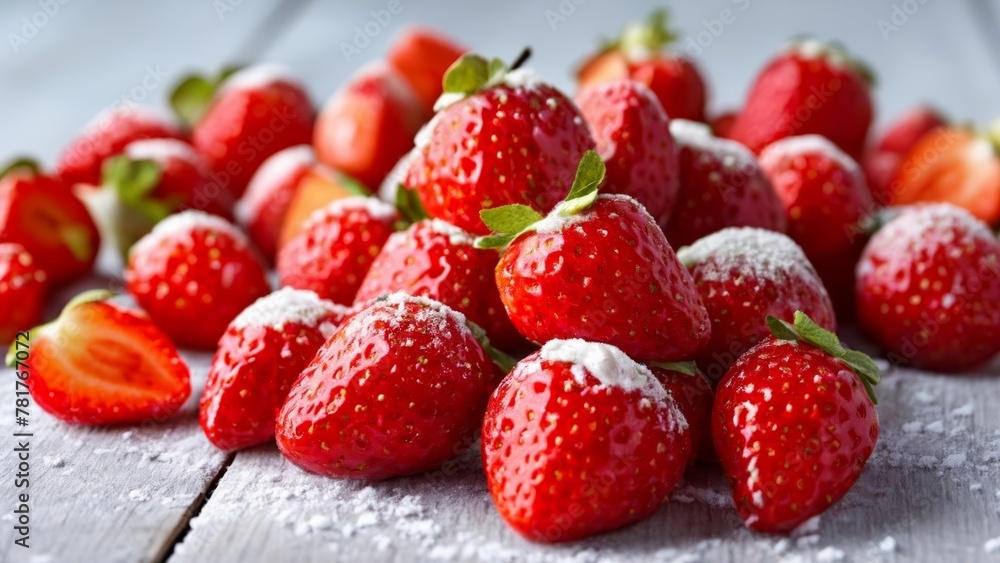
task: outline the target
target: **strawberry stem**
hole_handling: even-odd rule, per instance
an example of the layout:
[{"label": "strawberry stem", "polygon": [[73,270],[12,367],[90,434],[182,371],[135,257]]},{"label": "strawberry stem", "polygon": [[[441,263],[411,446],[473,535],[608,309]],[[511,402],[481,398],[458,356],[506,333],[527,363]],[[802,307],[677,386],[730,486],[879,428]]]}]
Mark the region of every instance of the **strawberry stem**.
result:
[{"label": "strawberry stem", "polygon": [[515,70],[521,67],[530,58],[532,54],[532,50],[530,46],[526,46],[510,66],[510,70]]}]

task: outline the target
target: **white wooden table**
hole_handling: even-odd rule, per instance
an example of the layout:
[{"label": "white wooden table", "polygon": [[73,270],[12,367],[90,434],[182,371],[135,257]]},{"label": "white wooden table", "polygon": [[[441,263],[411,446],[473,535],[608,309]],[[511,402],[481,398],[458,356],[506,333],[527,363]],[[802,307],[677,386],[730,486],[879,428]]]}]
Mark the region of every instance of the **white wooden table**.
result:
[{"label": "white wooden table", "polygon": [[[79,428],[60,423],[33,406],[28,427],[14,426],[14,375],[4,370],[0,405],[0,479],[0,561],[206,561],[713,561],[1000,561],[1000,515],[1000,360],[974,374],[944,376],[901,370],[888,374],[879,390],[882,432],[876,452],[856,488],[819,520],[789,539],[756,535],[743,529],[730,505],[724,480],[716,468],[700,467],[652,519],[622,531],[565,546],[543,547],[524,541],[505,526],[491,504],[475,451],[432,474],[375,483],[338,481],[305,474],[284,461],[272,445],[228,456],[214,449],[202,436],[193,407],[210,357],[186,353],[196,381],[195,396],[180,416],[134,428]],[[101,108],[124,99],[161,105],[174,79],[188,69],[212,69],[232,59],[284,62],[299,71],[320,104],[350,72],[380,55],[392,33],[406,22],[423,21],[443,28],[481,52],[511,57],[526,43],[536,48],[532,66],[564,88],[571,86],[570,69],[593,45],[594,36],[613,34],[623,22],[645,15],[655,3],[579,0],[441,2],[401,0],[403,11],[382,25],[358,55],[346,59],[342,50],[388,1],[350,2],[143,2],[80,0],[4,3],[0,8],[0,29],[8,39],[0,58],[0,159],[29,152],[50,161],[76,130]],[[840,38],[875,67],[880,79],[877,95],[882,121],[919,101],[932,102],[957,119],[985,122],[1000,116],[1000,1],[871,1],[714,0],[672,3],[684,45],[700,41],[698,59],[711,78],[714,109],[735,107],[760,64],[790,35],[803,32]],[[30,431],[30,550],[15,545],[17,445],[13,432]],[[709,29],[726,8],[735,14],[716,36]],[[72,287],[51,300],[50,313],[57,312]],[[23,17],[40,23],[30,38]],[[91,280],[90,285],[116,285],[112,280]],[[894,2],[906,17],[893,20]]]}]

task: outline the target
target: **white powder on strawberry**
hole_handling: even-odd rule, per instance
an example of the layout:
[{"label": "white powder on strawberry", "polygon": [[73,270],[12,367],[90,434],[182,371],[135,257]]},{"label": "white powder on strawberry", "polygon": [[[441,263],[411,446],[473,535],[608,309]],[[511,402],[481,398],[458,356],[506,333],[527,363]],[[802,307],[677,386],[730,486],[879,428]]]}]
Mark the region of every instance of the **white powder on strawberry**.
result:
[{"label": "white powder on strawberry", "polygon": [[328,217],[339,215],[348,211],[363,210],[371,217],[376,220],[388,222],[395,221],[398,215],[395,207],[373,197],[361,196],[354,196],[336,200],[325,207],[315,210],[304,223],[303,230],[308,230],[313,224],[325,222]]},{"label": "white powder on strawberry", "polygon": [[165,112],[150,107],[131,104],[124,104],[110,107],[103,110],[88,121],[82,129],[84,133],[102,131],[108,128],[112,122],[117,121],[118,115],[128,115],[131,119],[142,123],[167,125],[171,123],[170,118]]},{"label": "white powder on strawberry", "polygon": [[[593,214],[592,207],[571,215],[562,215],[561,211],[572,204],[568,202],[561,202],[540,221],[536,222],[530,227],[531,231],[542,234],[558,233],[575,224],[590,218]],[[619,201],[629,203],[649,221],[655,224],[655,220],[641,204],[631,196],[620,194],[600,194],[597,200]]]},{"label": "white powder on strawberry", "polygon": [[130,255],[150,252],[164,240],[180,238],[185,241],[190,241],[190,234],[195,231],[210,231],[233,238],[244,245],[249,245],[248,238],[235,226],[221,217],[196,210],[187,210],[168,217],[161,221],[146,235],[131,248]]},{"label": "white powder on strawberry", "polygon": [[271,193],[274,185],[281,183],[298,169],[312,165],[316,160],[312,147],[308,145],[299,145],[282,150],[269,157],[258,169],[254,174],[244,194],[235,207],[234,213],[239,223],[244,225],[248,223],[257,215]]},{"label": "white powder on strawberry", "polygon": [[634,361],[618,348],[604,343],[590,342],[581,339],[551,340],[541,350],[541,359],[551,362],[567,363],[572,365],[571,372],[578,383],[585,384],[587,374],[597,379],[602,385],[620,388],[626,391],[638,391],[643,395],[660,403],[665,402],[671,395],[660,383],[648,368]]},{"label": "white powder on strawberry", "polygon": [[756,277],[772,281],[777,284],[784,284],[788,279],[813,280],[817,287],[821,287],[818,276],[800,247],[789,237],[783,234],[763,229],[747,227],[730,227],[704,237],[690,246],[679,249],[676,255],[687,268],[700,265],[699,278],[711,281],[723,281],[732,279],[734,271],[752,273]]},{"label": "white powder on strawberry", "polygon": [[448,237],[450,243],[457,246],[459,245],[472,246],[475,240],[472,235],[460,228],[445,221],[436,218],[429,221],[429,227],[431,231]]},{"label": "white powder on strawberry", "polygon": [[860,174],[860,168],[856,161],[845,153],[833,143],[821,135],[803,135],[784,138],[769,145],[761,152],[760,158],[761,162],[789,156],[812,154],[821,154],[834,162],[841,168],[851,174]]},{"label": "white powder on strawberry", "polygon": [[759,168],[757,159],[748,148],[737,142],[714,136],[710,128],[702,123],[681,119],[673,119],[670,123],[670,132],[679,148],[688,148],[711,156],[724,168],[728,170],[744,171]]},{"label": "white powder on strawberry", "polygon": [[245,90],[254,89],[280,82],[301,87],[300,81],[288,67],[276,64],[259,64],[242,69],[231,75],[223,82],[219,93],[237,90]]},{"label": "white powder on strawberry", "polygon": [[417,304],[422,306],[417,316],[417,320],[429,320],[435,318],[449,317],[452,322],[466,328],[467,319],[463,314],[440,302],[424,297],[414,296],[401,291],[390,294],[380,300],[382,303],[393,306],[396,306],[399,311],[403,311],[404,304]]},{"label": "white powder on strawberry", "polygon": [[183,141],[175,139],[145,139],[132,142],[126,146],[124,154],[132,159],[148,159],[162,164],[168,160],[176,158],[195,165],[200,162],[201,158],[191,145]]},{"label": "white powder on strawberry", "polygon": [[790,42],[785,48],[785,52],[797,54],[803,58],[808,59],[824,59],[834,66],[847,66],[850,62],[843,50],[828,42],[812,37],[801,39],[797,39]]},{"label": "white powder on strawberry", "polygon": [[342,315],[347,311],[346,307],[321,298],[313,291],[285,287],[257,300],[238,315],[231,323],[231,328],[244,328],[254,326],[268,327],[280,332],[289,323],[294,323],[309,327],[315,327],[332,315]]},{"label": "white powder on strawberry", "polygon": [[513,88],[534,88],[543,83],[539,76],[532,69],[526,68],[520,68],[510,71],[505,74],[501,82],[503,84]]},{"label": "white powder on strawberry", "polygon": [[[397,162],[386,176],[379,187],[377,195],[381,200],[391,204],[395,204],[399,185],[404,183],[408,170],[411,165],[420,155],[420,150],[415,146],[402,157]],[[427,129],[428,125],[424,125],[418,133],[418,137]]]}]

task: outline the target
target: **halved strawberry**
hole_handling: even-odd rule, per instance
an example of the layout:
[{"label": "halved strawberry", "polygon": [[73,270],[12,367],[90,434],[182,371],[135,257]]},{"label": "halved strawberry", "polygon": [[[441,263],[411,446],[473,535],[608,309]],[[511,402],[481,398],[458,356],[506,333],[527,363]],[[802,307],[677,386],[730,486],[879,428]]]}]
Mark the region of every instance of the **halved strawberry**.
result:
[{"label": "halved strawberry", "polygon": [[924,135],[905,157],[890,188],[894,195],[892,203],[902,205],[920,202],[938,202],[951,203],[967,210],[979,219],[989,224],[996,224],[1000,218],[1000,140],[981,136],[968,129],[956,127],[942,127]]},{"label": "halved strawberry", "polygon": [[[35,402],[47,412],[66,422],[81,424],[116,424],[160,420],[175,413],[191,394],[189,370],[170,341],[145,315],[106,300],[113,295],[103,289],[83,293],[72,300],[55,321],[32,330],[30,342],[30,393]],[[23,369],[16,344],[8,351],[7,364],[16,369]]]},{"label": "halved strawberry", "polygon": [[354,196],[370,195],[366,188],[352,178],[321,164],[317,163],[308,170],[300,180],[285,213],[277,241],[277,250],[281,249],[285,244],[299,234],[306,221],[317,211],[338,200]]}]

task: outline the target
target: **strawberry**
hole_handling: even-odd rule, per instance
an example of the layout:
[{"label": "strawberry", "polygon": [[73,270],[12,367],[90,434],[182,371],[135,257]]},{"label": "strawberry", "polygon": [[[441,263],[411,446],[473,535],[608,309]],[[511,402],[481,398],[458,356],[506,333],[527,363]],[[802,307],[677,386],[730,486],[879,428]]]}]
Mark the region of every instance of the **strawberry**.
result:
[{"label": "strawberry", "polygon": [[667,50],[668,46],[675,41],[676,35],[667,28],[667,11],[658,9],[644,22],[636,22],[627,26],[623,32],[621,38],[606,45],[604,49],[584,63],[578,71],[577,79],[581,87],[608,81],[626,78],[647,86],[655,94],[670,117],[704,122],[707,91],[704,80],[692,59]]},{"label": "strawberry", "polygon": [[417,25],[408,25],[400,30],[389,45],[386,54],[386,61],[409,85],[418,98],[427,115],[433,114],[435,103],[442,93],[443,78],[448,68],[464,54],[468,49],[453,42],[448,38],[429,28]]},{"label": "strawberry", "polygon": [[221,338],[210,368],[199,408],[199,419],[205,435],[218,448],[231,451],[265,443],[273,439],[276,417],[293,383],[346,314],[346,308],[321,299],[311,291],[284,288],[256,301],[233,320]]},{"label": "strawberry", "polygon": [[99,185],[101,181],[102,166],[105,159],[118,154],[131,142],[142,139],[157,139],[162,138],[183,139],[183,135],[175,125],[148,109],[130,105],[121,105],[106,110],[94,117],[74,139],[64,148],[57,161],[54,174],[65,183],[69,185],[80,183],[94,185]]},{"label": "strawberry", "polygon": [[729,111],[716,115],[709,123],[709,125],[711,130],[715,136],[723,138],[729,138],[729,133],[738,114],[736,111]]},{"label": "strawberry", "polygon": [[980,135],[961,127],[940,127],[923,136],[903,158],[890,188],[893,195],[892,204],[899,205],[926,202],[942,202],[954,204],[967,210],[979,219],[991,225],[1000,223],[1000,144],[1000,132],[995,132],[990,136]]},{"label": "strawberry", "polygon": [[268,157],[285,148],[311,142],[315,113],[304,87],[283,68],[269,65],[259,65],[240,70],[214,81],[196,76],[185,79],[171,95],[171,103],[181,119],[193,127],[191,134],[192,145],[208,160],[213,182],[222,189],[227,189],[235,199],[242,195],[255,171]]},{"label": "strawberry", "polygon": [[865,354],[844,349],[834,334],[824,330],[798,311],[793,325],[770,316],[768,322],[776,336],[766,339],[739,358],[720,383],[716,393],[712,417],[712,430],[716,451],[731,486],[734,503],[746,526],[758,532],[787,533],[838,501],[856,482],[875,446],[879,429],[873,386],[880,380],[877,366]]},{"label": "strawberry", "polygon": [[178,345],[202,349],[213,350],[229,323],[250,304],[270,291],[264,266],[244,235],[224,219],[198,211],[190,210],[169,217],[157,224],[155,228],[132,247],[125,272],[125,280],[128,291],[158,326]]},{"label": "strawberry", "polygon": [[500,234],[478,240],[480,247],[506,248],[496,269],[496,282],[507,313],[520,333],[537,344],[560,338],[578,338],[615,345],[634,359],[672,361],[689,359],[709,341],[709,318],[692,280],[650,215],[632,197],[621,195],[598,195],[597,188],[604,180],[604,165],[595,151],[588,151],[581,160],[570,195],[545,218],[526,205],[515,205],[482,211],[483,221]]},{"label": "strawberry", "polygon": [[679,188],[678,177],[678,155],[670,131],[670,121],[654,94],[642,84],[623,79],[581,88],[574,100],[586,120],[597,143],[597,150],[608,168],[603,192],[630,195],[643,204],[661,227],[665,226],[673,210]]},{"label": "strawberry", "polygon": [[712,462],[717,460],[711,434],[711,417],[714,395],[712,385],[691,361],[670,364],[662,363],[647,364],[648,369],[671,395],[688,424],[692,447],[689,464],[693,464],[697,461]]},{"label": "strawberry", "polygon": [[859,62],[850,58],[841,46],[812,39],[805,39],[794,42],[766,66],[754,83],[744,106],[729,131],[729,138],[742,143],[757,154],[771,143],[787,137],[814,134],[824,136],[854,158],[860,158],[873,116],[873,104],[870,91],[872,79],[868,70]]},{"label": "strawberry", "polygon": [[[104,290],[93,290],[79,295],[68,303],[56,320],[31,330],[29,390],[32,398],[42,409],[63,421],[78,424],[120,424],[162,420],[178,411],[191,393],[190,378],[188,368],[169,339],[143,314],[106,300],[112,295]],[[7,355],[7,364],[17,370],[28,369],[28,360],[22,359],[23,349],[14,344]]]},{"label": "strawberry", "polygon": [[839,314],[853,314],[853,271],[867,238],[868,223],[875,209],[871,194],[856,162],[826,139],[817,135],[787,138],[766,147],[760,156],[760,163],[786,208],[789,218],[788,233],[802,249],[815,267],[829,292]]},{"label": "strawberry", "polygon": [[671,395],[645,366],[636,363],[614,346],[574,339],[550,341],[539,351],[519,362],[490,397],[482,432],[482,452],[488,487],[501,516],[518,532],[532,540],[542,542],[564,542],[623,527],[652,516],[679,482],[692,452],[688,423]]},{"label": "strawberry", "polygon": [[682,120],[672,120],[670,130],[679,148],[680,188],[676,205],[665,230],[667,238],[675,248],[688,245],[703,237],[727,227],[755,227],[784,232],[787,225],[786,213],[770,182],[764,174],[755,156],[739,143],[715,137],[706,125]]},{"label": "strawberry", "polygon": [[887,351],[892,362],[911,364],[938,371],[959,372],[978,366],[1000,352],[1000,242],[987,226],[964,210],[948,204],[923,204],[905,210],[876,233],[865,249],[857,269],[857,304],[860,323],[867,333]]},{"label": "strawberry", "polygon": [[357,181],[324,165],[317,163],[310,168],[301,179],[288,206],[277,241],[278,250],[302,231],[303,226],[314,213],[335,201],[353,196],[368,196],[372,193]]},{"label": "strawberry", "polygon": [[280,249],[277,256],[277,271],[282,286],[313,290],[321,297],[340,304],[351,304],[373,261],[393,231],[398,215],[394,207],[370,197],[351,197],[335,201],[326,207],[315,212],[303,226],[302,231]]},{"label": "strawberry", "polygon": [[151,139],[135,141],[126,146],[121,154],[105,160],[101,188],[76,190],[97,221],[104,239],[114,241],[124,256],[132,244],[148,232],[157,222],[181,209],[197,209],[226,218],[232,217],[233,199],[230,194],[210,181],[207,163],[188,143],[175,139]]},{"label": "strawberry", "polygon": [[298,145],[278,152],[267,159],[254,174],[245,193],[236,205],[235,213],[238,224],[245,229],[247,233],[268,260],[273,262],[276,255],[279,237],[286,216],[300,184],[316,161],[312,148],[306,145]]},{"label": "strawberry", "polygon": [[714,381],[718,381],[736,359],[758,342],[771,335],[765,318],[771,315],[791,322],[796,311],[803,311],[825,329],[835,332],[837,324],[831,300],[818,275],[799,246],[784,234],[753,228],[727,228],[678,251],[678,257],[690,271],[712,322],[711,339],[698,358],[699,367]]},{"label": "strawberry", "polygon": [[0,243],[0,343],[7,343],[13,341],[17,333],[35,325],[41,318],[46,286],[46,273],[38,267],[33,258],[19,243]]},{"label": "strawberry", "polygon": [[275,426],[278,448],[295,465],[312,472],[339,477],[378,479],[422,472],[436,467],[466,450],[477,438],[493,380],[493,366],[462,315],[437,302],[397,293],[373,302],[350,317],[320,349],[292,387]]},{"label": "strawberry", "polygon": [[319,161],[354,177],[367,186],[376,188],[399,158],[413,147],[413,138],[430,114],[426,113],[419,100],[404,80],[391,68],[380,62],[363,68],[330,98],[317,119],[313,142]]},{"label": "strawberry", "polygon": [[34,259],[51,283],[60,284],[77,279],[91,271],[100,246],[100,234],[87,209],[63,181],[43,174],[28,166],[18,166],[0,177],[0,243],[7,242],[20,244]]},{"label": "strawberry", "polygon": [[946,126],[947,122],[937,111],[927,106],[918,106],[908,111],[891,123],[878,139],[874,146],[864,155],[863,166],[867,181],[875,201],[881,205],[891,205],[895,198],[892,187],[892,183],[906,154],[917,144],[924,135],[940,127]]},{"label": "strawberry", "polygon": [[404,184],[416,191],[430,216],[444,220],[478,236],[490,232],[480,220],[479,212],[483,209],[516,203],[530,206],[539,212],[546,212],[568,193],[576,164],[585,151],[594,147],[594,142],[582,117],[572,102],[556,89],[521,69],[511,70],[499,60],[488,61],[476,55],[466,54],[445,75],[444,94],[439,102],[439,111],[416,139],[419,153],[410,164]]}]

